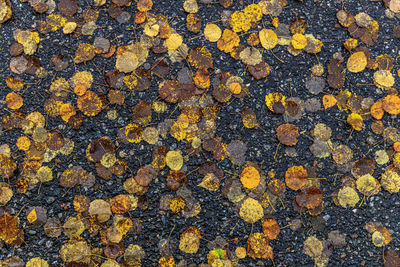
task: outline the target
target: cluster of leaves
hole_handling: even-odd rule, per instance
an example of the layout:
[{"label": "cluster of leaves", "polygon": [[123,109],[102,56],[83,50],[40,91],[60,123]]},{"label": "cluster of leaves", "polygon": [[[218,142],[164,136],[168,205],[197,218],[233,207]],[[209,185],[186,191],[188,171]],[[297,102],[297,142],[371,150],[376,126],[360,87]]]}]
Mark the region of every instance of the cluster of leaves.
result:
[{"label": "cluster of leaves", "polygon": [[[267,133],[254,110],[244,105],[254,90],[247,81],[267,79],[277,66],[267,63],[267,55],[277,57],[272,50],[286,51],[291,57],[315,57],[323,48],[323,42],[307,31],[309,27],[305,19],[295,18],[288,24],[279,22],[279,16],[288,4],[286,0],[264,0],[244,6],[240,10],[230,11],[233,0],[219,0],[225,14],[223,21],[203,24],[198,11],[206,6],[208,1],[185,0],[182,7],[186,14],[186,29],[204,40],[204,45],[191,47],[186,34],[175,28],[167,15],[153,12],[153,0],[113,0],[111,4],[104,0],[94,0],[92,7],[82,7],[74,0],[47,1],[37,0],[24,3],[42,16],[33,29],[13,29],[13,42],[10,46],[9,75],[5,80],[7,86],[1,125],[4,130],[12,132],[16,138],[14,143],[5,143],[0,145],[0,204],[0,238],[8,246],[24,246],[26,232],[22,220],[32,227],[43,230],[48,238],[65,238],[59,249],[59,258],[68,266],[140,266],[146,258],[146,250],[136,238],[146,229],[142,222],[131,214],[138,208],[144,213],[153,200],[149,196],[154,187],[161,187],[158,212],[193,223],[179,233],[179,240],[161,239],[158,245],[160,257],[156,260],[159,266],[175,266],[174,248],[191,256],[204,249],[205,232],[192,221],[205,209],[195,191],[202,190],[212,198],[215,191],[228,201],[226,205],[243,223],[259,228],[232,244],[228,237],[216,236],[214,241],[208,241],[206,259],[201,259],[211,266],[238,266],[244,258],[274,260],[274,240],[278,239],[281,231],[276,212],[287,201],[299,216],[305,215],[320,219],[325,207],[324,198],[331,197],[339,210],[359,206],[371,196],[386,193],[394,194],[400,192],[400,131],[387,121],[400,113],[400,96],[394,87],[396,60],[390,54],[375,55],[368,47],[374,46],[379,37],[379,23],[366,13],[352,14],[344,9],[337,12],[338,27],[347,28],[350,37],[342,43],[347,54],[335,53],[325,67],[321,62],[313,66],[304,86],[314,98],[302,99],[287,91],[271,90],[263,96],[265,113],[279,121],[279,125],[274,125],[276,156],[281,144],[290,155],[306,135],[312,142],[309,149],[315,159],[333,164],[340,176],[340,184],[329,195],[324,180],[332,184],[336,177],[319,177],[317,161],[283,165],[283,171],[275,172],[273,164],[267,166],[248,157],[248,145],[240,139],[226,140],[220,118],[223,110],[234,101],[241,103],[240,117],[245,131]],[[40,187],[45,182],[73,192],[72,210],[64,220],[48,214],[48,207],[27,204],[22,214],[6,206],[19,194],[26,194]],[[306,116],[331,111],[343,115],[350,134],[367,131],[369,124],[373,133],[383,138],[386,147],[378,150],[373,147],[362,157],[327,124],[318,121],[309,132],[300,121]],[[338,231],[331,231],[325,239],[311,235],[304,239],[303,252],[314,260],[317,266],[327,266],[334,247],[342,248],[346,243],[346,236]],[[63,132],[64,128],[79,132],[87,121],[97,122],[104,113],[109,121],[118,121],[118,109],[129,113],[130,121],[124,121],[113,136],[99,135],[90,136],[86,146]],[[131,19],[130,9],[135,9],[134,21],[135,40],[124,44],[100,34],[101,12],[106,11],[109,18],[123,24]],[[61,54],[51,55],[49,66],[40,61],[41,44],[56,33],[76,40],[71,60]],[[374,88],[385,96],[378,98],[346,89],[346,76],[371,73]],[[250,75],[237,74],[219,68],[212,52],[217,49],[240,62]],[[378,223],[372,222],[364,227],[371,235],[372,243],[378,247],[388,246],[392,239],[390,230]],[[24,94],[40,84],[42,79],[48,78],[54,73],[45,90],[41,112],[25,106],[30,102]],[[112,192],[112,196],[94,197],[84,192],[97,189],[103,181],[120,181],[122,192]],[[147,148],[152,158],[135,170],[130,168],[136,160],[135,151],[140,145]],[[0,0],[0,24],[12,19],[12,5],[10,1]],[[395,250],[387,249],[382,258],[385,266],[398,266],[400,261]],[[103,71],[88,66],[96,57],[110,63],[111,68]],[[47,261],[37,255],[25,261],[27,266],[50,266]],[[6,266],[23,266],[25,262],[17,256],[0,261]],[[400,1],[383,1],[392,12],[400,13]],[[158,96],[152,101],[136,97],[148,91]],[[86,163],[61,164],[64,159],[84,158]],[[71,76],[64,71],[73,64],[76,70]],[[62,127],[50,128],[49,122],[58,121]],[[228,162],[231,169],[226,169],[221,162]],[[189,186],[197,179],[197,188]],[[293,230],[297,227],[294,222],[289,225]],[[161,56],[152,62],[153,55]],[[394,30],[400,37],[400,28]],[[265,161],[275,162],[275,157]],[[129,154],[121,147],[130,149]],[[374,156],[367,155],[374,150]]]}]

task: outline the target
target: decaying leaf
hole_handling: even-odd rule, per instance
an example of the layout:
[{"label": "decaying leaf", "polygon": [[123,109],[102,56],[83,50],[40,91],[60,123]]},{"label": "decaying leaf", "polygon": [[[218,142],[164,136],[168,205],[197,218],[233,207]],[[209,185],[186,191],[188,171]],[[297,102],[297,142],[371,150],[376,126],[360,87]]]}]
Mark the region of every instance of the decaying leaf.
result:
[{"label": "decaying leaf", "polygon": [[389,95],[382,99],[382,106],[383,110],[389,113],[389,114],[396,115],[400,113],[400,97],[397,95]]},{"label": "decaying leaf", "polygon": [[36,257],[32,258],[27,262],[25,266],[28,267],[49,267],[49,265],[46,260],[42,259],[39,257]]},{"label": "decaying leaf", "polygon": [[347,186],[341,188],[338,193],[338,200],[340,205],[345,208],[349,206],[350,207],[354,207],[359,201],[360,200],[356,190],[351,187]]},{"label": "decaying leaf", "polygon": [[277,129],[277,137],[280,142],[285,145],[292,146],[296,145],[298,141],[297,137],[298,138],[300,135],[297,126],[292,124],[287,123],[280,125]]},{"label": "decaying leaf", "polygon": [[[379,197],[370,197],[380,194],[394,194],[400,192],[400,133],[398,123],[400,98],[396,82],[400,76],[394,43],[400,38],[400,26],[387,26],[390,20],[400,16],[400,0],[383,0],[381,8],[385,15],[374,18],[376,9],[367,9],[354,15],[344,8],[335,12],[337,25],[327,17],[315,23],[318,16],[330,16],[330,12],[314,13],[325,4],[320,1],[295,3],[285,0],[260,0],[253,3],[229,0],[186,0],[167,4],[184,12],[173,12],[154,0],[95,0],[85,3],[75,0],[0,0],[0,23],[3,28],[4,88],[2,98],[0,160],[0,250],[28,253],[26,257],[0,256],[0,266],[86,266],[114,267],[156,265],[173,267],[187,264],[180,254],[188,254],[188,262],[212,267],[269,264],[274,258],[274,251],[296,254],[300,248],[285,248],[285,235],[304,226],[311,226],[318,236],[304,236],[303,253],[311,257],[316,266],[327,266],[332,251],[346,246],[346,236],[334,228],[324,233],[327,218],[324,209],[345,214],[358,213],[354,207],[370,208]],[[400,266],[392,231],[373,220],[365,226],[374,247],[393,246],[382,254],[384,266]],[[34,255],[38,244],[49,248],[53,244],[60,255]],[[30,235],[41,232],[58,242],[36,242]],[[330,58],[316,56],[324,47],[322,40],[329,42]],[[289,218],[274,215],[283,211],[307,217]],[[358,264],[358,258],[353,255],[350,264],[343,255],[340,265]],[[27,24],[18,9],[25,5]],[[357,10],[363,5],[353,0],[351,8]],[[216,229],[202,235],[208,223]],[[350,220],[339,223],[350,228],[355,224]],[[150,213],[154,226],[144,223]],[[326,39],[329,28],[336,38]],[[364,265],[378,264],[366,258]],[[277,263],[291,265],[290,260]],[[178,231],[182,225],[192,225]]]},{"label": "decaying leaf", "polygon": [[280,232],[280,228],[276,220],[272,219],[267,219],[263,221],[262,225],[263,233],[267,236],[269,240],[274,240],[278,236]]},{"label": "decaying leaf", "polygon": [[94,58],[95,55],[95,51],[94,53],[95,48],[93,45],[85,43],[80,43],[76,51],[75,50],[75,55],[74,62],[77,64],[88,61]]},{"label": "decaying leaf", "polygon": [[387,89],[391,88],[394,84],[395,82],[394,77],[390,71],[388,70],[379,70],[375,72],[373,76],[375,85],[379,88],[383,89]]},{"label": "decaying leaf", "polygon": [[381,179],[381,184],[383,188],[384,189],[390,193],[392,194],[400,191],[400,177],[399,172],[393,169],[388,169],[382,174]]},{"label": "decaying leaf", "polygon": [[289,168],[288,168],[285,174],[285,180],[286,184],[290,189],[295,190],[299,190],[305,186],[308,175],[306,169],[305,170],[303,166],[293,166]]},{"label": "decaying leaf", "polygon": [[86,241],[78,241],[72,240],[62,246],[60,250],[60,255],[61,259],[65,262],[78,262],[85,263],[89,262],[90,258],[91,250]]},{"label": "decaying leaf", "polygon": [[13,191],[11,187],[8,184],[4,183],[0,183],[0,202],[2,205],[6,205],[11,199],[13,195]]},{"label": "decaying leaf", "polygon": [[181,234],[179,244],[179,249],[184,252],[189,254],[193,254],[197,252],[199,248],[201,236],[197,228],[191,228],[189,227]]},{"label": "decaying leaf", "polygon": [[96,218],[99,222],[103,222],[108,221],[111,215],[111,209],[110,204],[105,201],[101,199],[96,199],[90,203],[89,210],[89,214],[92,215],[96,216]]},{"label": "decaying leaf", "polygon": [[323,243],[314,236],[309,236],[304,242],[303,252],[307,255],[314,259],[321,257],[323,250]]},{"label": "decaying leaf", "polygon": [[260,220],[264,215],[263,209],[260,203],[255,199],[248,197],[250,198],[245,199],[242,205],[241,205],[239,214],[242,219],[246,222],[250,223],[254,223]]},{"label": "decaying leaf", "polygon": [[183,165],[183,159],[182,154],[180,150],[176,150],[178,151],[168,151],[166,155],[166,163],[168,167],[172,170],[176,170],[177,171],[181,169]]},{"label": "decaying leaf", "polygon": [[267,236],[262,233],[252,233],[249,237],[247,241],[247,246],[248,256],[252,257],[253,259],[258,258],[269,259],[273,259],[273,252],[272,248],[269,244],[269,240]]},{"label": "decaying leaf", "polygon": [[3,213],[0,217],[0,238],[5,242],[9,244],[11,244],[18,236],[20,230],[18,227],[18,218],[9,214],[10,213],[4,212]]}]

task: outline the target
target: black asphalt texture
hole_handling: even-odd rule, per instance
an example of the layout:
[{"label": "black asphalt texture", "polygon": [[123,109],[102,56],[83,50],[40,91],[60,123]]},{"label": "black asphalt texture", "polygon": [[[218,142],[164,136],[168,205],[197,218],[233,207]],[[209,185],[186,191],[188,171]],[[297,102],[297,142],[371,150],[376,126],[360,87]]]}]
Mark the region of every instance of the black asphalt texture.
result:
[{"label": "black asphalt texture", "polygon": [[[292,201],[296,194],[288,188],[283,199],[285,205],[278,205],[273,215],[282,229],[277,239],[270,242],[274,252],[274,265],[279,266],[314,266],[314,260],[302,252],[304,239],[313,234],[321,240],[327,239],[329,231],[338,230],[346,235],[347,244],[342,248],[334,248],[327,266],[382,266],[382,248],[375,247],[372,243],[370,234],[364,228],[366,223],[372,221],[379,222],[391,231],[393,239],[387,247],[393,249],[400,248],[400,199],[399,194],[390,194],[384,191],[370,198],[359,207],[345,209],[334,204],[330,194],[342,186],[339,180],[334,183],[335,177],[342,176],[331,157],[322,160],[314,157],[309,149],[312,142],[308,137],[315,124],[319,122],[327,124],[332,130],[332,140],[343,142],[350,136],[351,128],[345,120],[348,113],[334,108],[312,113],[308,112],[296,123],[301,133],[298,143],[295,147],[296,157],[288,157],[285,145],[280,145],[275,158],[278,141],[275,136],[277,127],[285,121],[283,116],[274,114],[267,109],[264,100],[266,94],[276,91],[306,100],[312,97],[321,100],[323,95],[312,96],[305,87],[305,80],[311,76],[311,67],[319,61],[325,68],[335,52],[348,53],[343,47],[343,42],[350,37],[346,29],[337,25],[336,12],[344,7],[354,15],[360,12],[366,12],[379,23],[379,39],[373,47],[369,47],[373,57],[387,53],[396,59],[400,41],[393,37],[393,27],[400,23],[398,18],[387,18],[383,2],[364,0],[355,1],[317,0],[291,1],[279,17],[280,23],[288,24],[297,17],[305,20],[309,26],[306,31],[322,41],[324,45],[321,52],[316,55],[302,53],[296,57],[289,54],[284,46],[277,46],[273,51],[276,57],[269,52],[263,52],[263,58],[271,67],[271,73],[266,79],[256,80],[251,77],[241,62],[218,50],[215,43],[210,43],[203,37],[189,39],[198,35],[187,31],[183,0],[171,1],[154,0],[152,13],[162,13],[171,18],[171,24],[183,38],[189,47],[206,46],[212,53],[215,67],[219,70],[241,76],[249,87],[250,95],[242,100],[237,99],[221,109],[217,123],[217,136],[221,136],[224,144],[239,139],[247,145],[246,160],[259,164],[265,172],[274,170],[279,178],[283,180],[286,169],[293,165],[313,165],[316,160],[320,167],[316,167],[317,176],[327,178],[320,181],[324,194],[324,211],[315,218],[306,213],[301,216],[293,210]],[[194,171],[188,177],[188,187],[200,202],[202,209],[199,215],[188,219],[170,212],[160,212],[159,201],[161,196],[172,193],[166,186],[165,180],[168,172],[164,169],[151,184],[146,196],[148,200],[148,210],[137,209],[130,214],[142,222],[143,229],[138,236],[127,236],[123,241],[126,247],[131,243],[140,245],[147,252],[141,266],[157,266],[159,257],[158,242],[163,238],[169,237],[174,246],[173,255],[177,263],[185,261],[188,266],[196,266],[207,262],[207,243],[220,235],[227,240],[232,254],[237,246],[245,246],[250,233],[262,231],[260,222],[253,225],[244,222],[235,212],[234,205],[221,195],[221,191],[212,192],[197,186],[203,178]],[[103,83],[103,68],[106,72],[115,68],[115,56],[109,59],[96,56],[92,61],[74,66],[72,59],[79,42],[93,43],[95,36],[105,37],[121,45],[135,41],[133,16],[136,11],[136,3],[122,9],[133,15],[127,23],[121,24],[108,16],[105,8],[100,8],[99,18],[96,24],[102,29],[97,29],[92,36],[82,36],[77,40],[59,30],[46,35],[41,35],[40,47],[35,54],[44,68],[50,72],[40,83],[26,86],[23,94],[24,104],[20,111],[27,113],[38,111],[44,114],[43,102],[49,95],[49,85],[55,73],[49,62],[53,54],[62,54],[69,62],[68,68],[55,76],[68,79],[77,71],[87,70],[93,74],[95,82]],[[4,243],[0,249],[0,259],[5,260],[13,255],[20,256],[26,263],[30,258],[39,256],[48,261],[50,266],[63,266],[58,251],[68,237],[63,234],[57,239],[47,237],[42,227],[29,226],[26,216],[26,206],[42,206],[46,208],[48,217],[57,217],[62,223],[74,213],[72,202],[74,195],[79,193],[77,188],[70,190],[60,187],[57,178],[50,182],[42,184],[38,194],[38,187],[23,194],[16,193],[7,205],[15,215],[22,209],[19,215],[21,227],[26,227],[24,244],[16,248]],[[106,117],[107,111],[103,111],[95,117],[85,117],[80,130],[73,130],[59,118],[46,118],[46,129],[59,129],[65,137],[75,141],[74,152],[69,156],[58,155],[59,164],[52,170],[56,178],[70,165],[79,165],[89,172],[96,173],[94,164],[87,161],[85,151],[92,140],[106,135],[115,141],[118,130],[131,122],[131,112],[125,106],[112,106],[118,113],[118,119],[111,121]],[[2,65],[0,72],[0,99],[4,100],[10,90],[6,87],[5,78],[16,75],[9,70],[9,48],[14,42],[13,31],[17,29],[32,29],[37,21],[46,18],[33,10],[28,4],[12,0],[13,17],[0,27],[0,61]],[[125,193],[122,184],[129,174],[106,181],[96,176],[96,186],[80,191],[91,199],[104,199]],[[116,154],[124,150],[129,156],[125,159],[134,174],[142,166],[150,163],[152,147],[142,142],[138,144],[120,144]],[[357,86],[357,83],[372,84],[373,71],[367,70],[357,74],[346,73],[347,77],[344,88],[365,97],[370,96],[376,100],[382,97],[373,85]],[[361,159],[372,146],[365,141],[371,135],[377,142],[384,137],[371,133],[369,120],[362,131],[352,133],[348,143],[354,154],[353,160]],[[178,249],[180,234],[188,226],[197,226],[203,234],[199,251],[192,255],[186,254]],[[157,98],[159,78],[152,76],[152,86],[147,91],[130,94],[124,102],[132,108],[141,100],[152,101]],[[223,9],[219,4],[199,4],[198,16],[204,24],[220,20]],[[9,144],[18,164],[24,156],[16,147],[16,139],[24,133],[18,129],[0,133],[0,144]],[[261,127],[265,130],[244,128],[239,113],[243,107],[253,108]],[[212,155],[205,152],[200,158],[192,157],[185,163],[189,172],[207,160],[212,160]],[[273,261],[247,258],[239,261],[242,266],[273,266]],[[219,168],[237,174],[241,168],[232,165],[229,158],[217,163]],[[169,149],[185,149],[184,145],[169,137],[159,142]],[[93,246],[101,246],[99,235],[92,237],[86,230],[82,235]],[[383,120],[385,124],[400,127],[399,118],[386,115]],[[235,1],[229,10],[241,10],[253,1]],[[302,226],[296,232],[287,226],[295,219],[302,219]],[[91,5],[90,1],[79,1],[78,16]],[[164,118],[153,115],[152,122],[161,122],[176,107],[170,106]],[[28,83],[36,83],[38,78],[24,74],[19,77]],[[109,88],[99,85],[93,85],[92,90],[98,93],[105,93]],[[185,63],[172,64],[171,78]],[[383,142],[372,149],[370,156],[377,150],[390,148]],[[151,64],[161,56],[150,53],[147,62]],[[387,166],[376,168],[374,176],[378,177]],[[271,20],[269,16],[262,16],[266,26]],[[0,111],[0,117],[6,116],[8,112],[5,108]],[[10,180],[12,185],[17,180],[18,171]],[[71,102],[76,103],[75,95],[71,94]],[[326,88],[325,92],[331,93],[332,89]],[[231,177],[225,172],[225,180]],[[1,102],[2,107],[6,107],[5,102]]]}]

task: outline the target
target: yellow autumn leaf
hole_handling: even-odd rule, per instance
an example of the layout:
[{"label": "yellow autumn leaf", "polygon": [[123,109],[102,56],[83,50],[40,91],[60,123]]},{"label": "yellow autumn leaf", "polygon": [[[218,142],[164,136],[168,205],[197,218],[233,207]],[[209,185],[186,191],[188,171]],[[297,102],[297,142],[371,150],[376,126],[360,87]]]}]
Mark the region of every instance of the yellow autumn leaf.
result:
[{"label": "yellow autumn leaf", "polygon": [[169,37],[165,42],[168,49],[171,50],[175,50],[179,48],[182,44],[183,43],[183,39],[182,36],[176,33],[172,33]]},{"label": "yellow autumn leaf", "polygon": [[340,205],[345,208],[350,207],[354,207],[359,201],[359,197],[357,193],[353,188],[348,186],[345,186],[339,190],[338,193],[338,200]]},{"label": "yellow autumn leaf", "polygon": [[399,173],[395,170],[391,169],[387,169],[381,176],[381,184],[383,188],[391,194],[396,193],[400,191],[400,177]]},{"label": "yellow autumn leaf", "polygon": [[270,93],[265,96],[265,103],[269,110],[270,110],[273,112],[275,112],[274,107],[274,105],[278,103],[284,107],[285,105],[285,96],[282,94],[278,92],[273,92],[275,93]]},{"label": "yellow autumn leaf", "polygon": [[357,179],[356,183],[358,191],[364,195],[369,193],[377,188],[378,184],[376,179],[370,174],[365,174]]},{"label": "yellow autumn leaf", "polygon": [[322,242],[314,236],[309,236],[304,242],[303,253],[309,256],[314,259],[317,258],[321,257],[324,247]]},{"label": "yellow autumn leaf", "polygon": [[39,257],[35,257],[33,258],[32,258],[27,262],[25,266],[28,267],[49,267],[49,264],[44,260]]},{"label": "yellow autumn leaf", "polygon": [[351,72],[356,73],[361,72],[366,68],[367,64],[367,58],[364,52],[360,51],[359,52],[353,53],[349,58],[347,62],[347,69]]},{"label": "yellow autumn leaf", "polygon": [[181,236],[179,244],[179,249],[184,252],[189,254],[193,254],[197,252],[199,248],[200,244],[200,238],[195,233],[190,231],[190,232],[183,233]]},{"label": "yellow autumn leaf", "polygon": [[378,70],[373,74],[374,83],[378,88],[383,89],[388,89],[392,87],[394,85],[395,81],[394,77],[390,71],[388,70]]},{"label": "yellow autumn leaf", "polygon": [[139,61],[137,55],[134,53],[129,51],[125,51],[125,52],[121,54],[116,56],[116,69],[122,72],[126,72],[125,73],[134,71],[139,65]]},{"label": "yellow autumn leaf", "polygon": [[252,166],[248,166],[243,169],[240,175],[240,180],[245,188],[252,189],[258,186],[260,182],[260,174],[258,170],[254,167]]},{"label": "yellow autumn leaf", "polygon": [[278,43],[278,37],[276,33],[273,30],[269,29],[262,29],[259,33],[259,37],[261,44],[265,49],[269,50],[274,48]]},{"label": "yellow autumn leaf", "polygon": [[210,191],[216,191],[218,190],[220,186],[220,182],[218,178],[214,173],[207,173],[203,178],[200,184],[197,185]]},{"label": "yellow autumn leaf", "polygon": [[27,151],[30,147],[31,143],[31,139],[30,141],[29,137],[25,136],[20,136],[17,140],[16,145],[20,150]]},{"label": "yellow autumn leaf", "polygon": [[28,213],[27,218],[27,219],[29,223],[33,223],[37,220],[37,216],[36,209],[34,208]]},{"label": "yellow autumn leaf", "polygon": [[170,201],[170,208],[173,213],[177,213],[183,210],[186,204],[184,199],[182,197],[178,196],[173,198]]},{"label": "yellow autumn leaf", "polygon": [[222,30],[215,24],[211,23],[208,23],[205,28],[204,31],[204,35],[207,40],[211,42],[217,42],[220,38],[222,34]]},{"label": "yellow autumn leaf", "polygon": [[323,105],[325,109],[328,109],[336,105],[337,101],[335,97],[333,95],[329,94],[323,96]]},{"label": "yellow autumn leaf", "polygon": [[72,216],[67,219],[63,226],[64,233],[70,238],[74,238],[78,237],[84,232],[85,228],[85,227],[82,221]]},{"label": "yellow autumn leaf", "polygon": [[13,191],[11,187],[8,184],[0,182],[0,203],[4,205],[6,205],[11,199],[13,195]]},{"label": "yellow autumn leaf", "polygon": [[352,113],[348,115],[347,122],[351,125],[353,129],[357,131],[361,131],[363,127],[363,119],[361,115],[357,113]]},{"label": "yellow autumn leaf", "polygon": [[61,259],[65,262],[69,262],[84,263],[88,262],[90,259],[91,254],[91,250],[89,246],[86,241],[82,240],[77,240],[71,239],[69,242],[64,244],[60,249],[60,255]]},{"label": "yellow autumn leaf", "polygon": [[45,182],[49,182],[49,181],[53,180],[53,176],[51,168],[50,168],[47,166],[41,166],[38,170],[36,174],[36,179],[43,183]]},{"label": "yellow autumn leaf", "polygon": [[293,35],[290,42],[294,49],[300,50],[304,49],[307,45],[307,39],[303,34],[297,33]]},{"label": "yellow autumn leaf", "polygon": [[172,170],[173,170],[177,171],[181,169],[183,165],[183,159],[182,154],[180,150],[175,150],[177,151],[168,151],[166,155],[166,163],[168,167]]},{"label": "yellow autumn leaf", "polygon": [[374,231],[372,235],[372,240],[373,244],[377,247],[381,247],[384,246],[385,237],[384,237],[382,233],[378,231]]},{"label": "yellow autumn leaf", "polygon": [[250,197],[248,197],[243,203],[241,207],[240,208],[239,214],[242,219],[246,222],[251,224],[256,222],[260,220],[264,215],[264,212],[260,202]]}]

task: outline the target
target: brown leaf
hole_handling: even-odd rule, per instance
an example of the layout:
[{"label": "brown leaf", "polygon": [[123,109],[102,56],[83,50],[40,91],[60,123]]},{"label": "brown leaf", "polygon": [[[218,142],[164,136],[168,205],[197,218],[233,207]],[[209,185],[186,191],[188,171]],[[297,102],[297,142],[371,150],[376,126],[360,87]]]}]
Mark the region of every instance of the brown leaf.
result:
[{"label": "brown leaf", "polygon": [[0,217],[0,238],[4,241],[9,244],[13,242],[17,237],[19,232],[17,217],[11,215],[5,211],[0,211],[1,216]]},{"label": "brown leaf", "polygon": [[80,43],[78,46],[77,50],[75,51],[75,55],[74,62],[77,64],[84,62],[86,62],[94,58],[95,54],[95,48],[93,45],[85,43]]},{"label": "brown leaf", "polygon": [[304,187],[306,183],[306,180],[308,177],[307,171],[301,166],[293,166],[289,168],[288,168],[285,174],[285,181],[287,186],[291,189],[296,191]]},{"label": "brown leaf", "polygon": [[58,3],[58,8],[61,13],[66,16],[73,16],[78,10],[78,3],[74,0],[60,0]]},{"label": "brown leaf", "polygon": [[131,201],[128,195],[124,195],[120,194],[121,195],[118,195],[113,198],[112,197],[112,202],[111,211],[115,214],[123,214],[129,211],[131,207]]},{"label": "brown leaf", "polygon": [[400,259],[397,252],[391,249],[389,249],[385,251],[383,257],[383,262],[385,267],[396,267],[400,266]]},{"label": "brown leaf", "polygon": [[188,60],[190,64],[194,67],[201,69],[213,68],[213,59],[211,53],[207,48],[203,47],[196,47],[193,49],[191,49],[188,55]]},{"label": "brown leaf", "polygon": [[160,78],[164,79],[170,72],[171,70],[170,66],[168,64],[164,58],[156,60],[151,68],[151,72]]},{"label": "brown leaf", "polygon": [[297,137],[298,138],[300,135],[297,126],[292,124],[287,123],[280,125],[277,129],[277,137],[280,142],[285,145],[292,146],[296,145],[298,141]]}]

